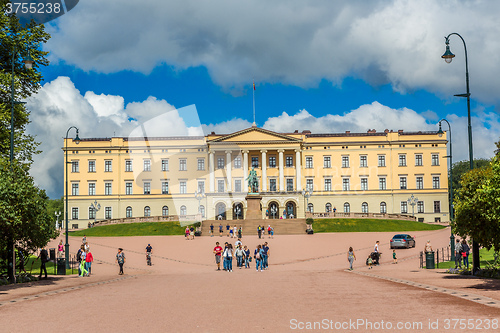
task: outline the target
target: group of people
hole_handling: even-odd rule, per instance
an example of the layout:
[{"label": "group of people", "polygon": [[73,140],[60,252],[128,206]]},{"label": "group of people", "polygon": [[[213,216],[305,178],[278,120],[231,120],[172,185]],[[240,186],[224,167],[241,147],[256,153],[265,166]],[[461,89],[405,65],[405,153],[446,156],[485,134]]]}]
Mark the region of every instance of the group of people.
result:
[{"label": "group of people", "polygon": [[461,268],[462,266],[462,262],[463,260],[463,264],[468,270],[469,266],[469,258],[470,248],[465,239],[464,238],[461,242],[457,237],[455,247],[455,268]]},{"label": "group of people", "polygon": [[[238,229],[236,225],[235,226],[231,228],[228,222],[226,226],[226,234],[228,237],[241,239],[243,230],[241,224]],[[219,236],[221,237],[223,236],[224,228],[222,224],[219,224]],[[209,232],[212,238],[214,235],[214,225],[212,224],[211,223]]]},{"label": "group of people", "polygon": [[264,238],[267,230],[267,233],[269,238],[274,238],[274,228],[269,225],[268,226],[266,229],[265,226],[261,226],[259,225],[257,230],[259,238]]},{"label": "group of people", "polygon": [[[250,264],[252,260],[252,252],[245,244],[244,247],[239,237],[234,246],[226,241],[223,249],[217,241],[213,251],[215,257],[215,261],[217,265],[217,270],[221,271],[220,264],[223,260],[223,271],[232,272],[233,266],[233,257],[235,257],[237,266],[240,269],[244,267],[245,269],[250,268]],[[256,271],[262,271],[268,269],[270,251],[267,241],[261,245],[259,244],[253,252],[253,258],[255,261],[256,267]]]},{"label": "group of people", "polygon": [[194,240],[195,234],[195,230],[194,226],[189,227],[188,225],[185,230],[185,234],[186,240]]},{"label": "group of people", "polygon": [[92,254],[90,250],[90,247],[86,239],[85,235],[82,240],[82,243],[77,253],[77,260],[80,264],[78,268],[78,272],[80,277],[89,277],[91,274],[91,266],[94,259]]}]

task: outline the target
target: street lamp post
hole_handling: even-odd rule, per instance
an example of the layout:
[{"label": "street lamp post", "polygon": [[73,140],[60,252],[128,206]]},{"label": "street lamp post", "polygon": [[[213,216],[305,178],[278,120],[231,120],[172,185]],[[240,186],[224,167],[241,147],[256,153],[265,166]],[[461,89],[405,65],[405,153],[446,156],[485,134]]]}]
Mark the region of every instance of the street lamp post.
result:
[{"label": "street lamp post", "polygon": [[276,205],[273,204],[271,207],[271,213],[273,217],[274,220],[276,217],[277,209]]},{"label": "street lamp post", "polygon": [[56,211],[55,213],[56,219],[56,230],[59,230],[59,223],[58,221],[61,214],[61,212],[60,211]]},{"label": "street lamp post", "polygon": [[439,122],[439,126],[438,135],[442,137],[443,133],[441,125],[444,120],[448,124],[449,132],[449,147],[450,151],[448,156],[445,157],[449,159],[449,165],[448,182],[450,194],[449,204],[450,220],[450,229],[451,233],[450,237],[451,257],[451,261],[455,261],[455,239],[453,231],[451,224],[454,218],[453,195],[452,172],[452,135],[451,126],[449,122],[445,119],[441,119]]},{"label": "street lamp post", "polygon": [[[15,102],[15,70],[15,61],[17,57],[17,50],[15,44],[14,45],[12,53],[11,65],[11,106],[10,147],[10,160],[11,168],[14,158],[14,104],[22,104],[25,102]],[[8,253],[8,276],[11,283],[16,283],[15,274],[15,259],[14,240],[9,238],[7,243]],[[26,69],[31,69],[34,62],[31,57],[28,48],[28,56],[23,59],[24,65]]]},{"label": "street lamp post", "polygon": [[[462,36],[457,33],[452,33],[445,37],[446,50],[442,57],[447,63],[451,63],[455,55],[450,51],[449,44],[449,40],[450,36],[455,35],[459,37],[462,41],[464,46],[465,56],[466,83],[466,94],[457,94],[453,96],[460,97],[467,97],[468,125],[469,161],[471,171],[474,167],[473,166],[473,155],[472,132],[471,123],[470,100],[469,78],[468,65],[468,61],[467,50],[465,41]],[[473,273],[475,273],[480,269],[479,262],[479,245],[473,239],[472,243],[473,263]]]},{"label": "street lamp post", "polygon": [[66,194],[65,219],[65,229],[66,233],[65,240],[66,241],[65,246],[65,253],[66,269],[69,269],[69,251],[68,228],[68,209],[69,211],[68,202],[68,195],[69,197],[68,188],[68,149],[67,144],[68,140],[68,136],[71,129],[76,129],[76,137],[72,141],[79,145],[80,140],[79,135],[79,130],[76,126],[71,126],[67,131],[65,139],[65,169],[66,173],[65,182]]},{"label": "street lamp post", "polygon": [[198,201],[198,215],[199,213],[202,219],[204,217],[201,214],[201,201],[205,196],[205,194],[201,191],[196,191],[195,193],[195,197]]},{"label": "street lamp post", "polygon": [[311,197],[312,191],[308,189],[302,191],[302,195],[303,195],[306,201],[305,213],[305,215],[308,210],[309,212],[309,206],[308,208],[309,200],[310,195]]},{"label": "street lamp post", "polygon": [[96,223],[96,215],[99,210],[100,210],[101,206],[99,203],[98,204],[96,199],[93,204],[92,202],[90,206],[90,207],[93,211],[94,219],[94,226]]},{"label": "street lamp post", "polygon": [[412,207],[412,215],[414,218],[414,207],[418,202],[418,198],[416,197],[412,194],[410,198],[408,198],[408,202]]}]

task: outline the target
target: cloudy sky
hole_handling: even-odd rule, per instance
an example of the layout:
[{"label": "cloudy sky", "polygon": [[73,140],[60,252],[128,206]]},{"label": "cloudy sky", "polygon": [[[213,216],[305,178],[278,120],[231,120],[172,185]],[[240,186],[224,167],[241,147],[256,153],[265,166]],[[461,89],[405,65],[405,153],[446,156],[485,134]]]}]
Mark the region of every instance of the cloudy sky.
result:
[{"label": "cloudy sky", "polygon": [[500,138],[500,55],[500,26],[497,22],[500,5],[497,1],[422,0],[308,1],[299,0],[247,1],[222,0],[146,1],[118,0],[84,0],[68,13],[46,25],[52,37],[43,48],[49,52],[50,66],[42,69],[45,80],[42,90],[28,101],[33,123],[28,128],[42,143],[43,153],[36,158],[33,176],[53,199],[63,194],[63,168],[62,139],[70,125],[80,127],[80,137],[129,136],[137,126],[163,114],[164,124],[147,134],[161,136],[198,133],[197,126],[203,130],[226,133],[252,126],[252,81],[255,80],[256,120],[258,126],[276,131],[311,130],[315,132],[365,132],[370,129],[436,130],[439,119],[446,118],[452,123],[455,161],[467,159],[467,100],[452,95],[465,92],[465,60],[463,43],[456,35],[450,38],[450,48],[457,56],[450,65],[439,58],[445,51],[444,36],[454,32],[461,34],[467,43],[470,75],[471,105],[475,157],[492,157],[495,142]]}]

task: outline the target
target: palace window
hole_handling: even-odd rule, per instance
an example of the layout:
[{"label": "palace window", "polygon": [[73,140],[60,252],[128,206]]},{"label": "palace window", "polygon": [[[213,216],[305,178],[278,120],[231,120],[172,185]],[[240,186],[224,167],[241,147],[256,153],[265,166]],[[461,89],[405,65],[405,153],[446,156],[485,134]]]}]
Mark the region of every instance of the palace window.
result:
[{"label": "palace window", "polygon": [[401,201],[401,213],[404,214],[408,213],[408,202],[406,201]]},{"label": "palace window", "polygon": [[275,168],[276,166],[276,157],[274,156],[269,156],[269,168]]},{"label": "palace window", "polygon": [[407,177],[400,177],[400,189],[407,189]]},{"label": "palace window", "polygon": [[105,207],[105,219],[111,219],[112,217],[112,207]]},{"label": "palace window", "polygon": [[332,182],[331,178],[325,178],[324,181],[324,190],[327,191],[331,191],[332,189]]},{"label": "palace window", "polygon": [[72,195],[75,196],[79,195],[79,184],[77,183],[73,183],[72,186]]},{"label": "palace window", "polygon": [[242,192],[241,184],[241,180],[240,179],[236,179],[234,185],[235,185],[234,190],[236,192]]},{"label": "palace window", "polygon": [[381,202],[380,205],[380,213],[384,213],[383,214],[387,213],[387,206],[385,202]]},{"label": "palace window", "polygon": [[133,186],[132,182],[126,182],[126,195],[132,195],[133,193]]},{"label": "palace window", "polygon": [[361,212],[364,213],[368,213],[368,204],[365,202],[362,203]]},{"label": "palace window", "polygon": [[203,181],[198,181],[198,192],[201,193],[205,193],[205,182]]},{"label": "palace window", "polygon": [[313,179],[309,178],[310,179],[306,179],[306,190],[312,192],[313,190]]},{"label": "palace window", "polygon": [[347,202],[345,202],[343,206],[344,210],[344,213],[350,213],[350,204]]},{"label": "palace window", "polygon": [[286,181],[286,186],[287,192],[289,192],[293,191],[293,178],[287,178]]},{"label": "palace window", "polygon": [[422,154],[415,154],[415,166],[422,166],[423,164]]},{"label": "palace window", "polygon": [[88,172],[96,172],[95,163],[97,162],[94,160],[89,160],[88,163]]},{"label": "palace window", "polygon": [[440,201],[434,201],[434,213],[439,213],[441,212],[440,207]]},{"label": "palace window", "polygon": [[168,206],[163,206],[162,209],[162,216],[164,216],[164,217],[169,215],[169,210]]},{"label": "palace window", "polygon": [[70,172],[74,173],[79,172],[79,161],[71,161],[72,169],[71,169],[72,171]]},{"label": "palace window", "polygon": [[233,160],[234,168],[241,168],[241,157],[235,157],[234,162]]},{"label": "palace window", "polygon": [[399,157],[399,166],[404,166],[408,165],[406,163],[406,155],[404,154],[400,154]]},{"label": "palace window", "polygon": [[276,179],[269,179],[269,189],[271,192],[275,192],[276,190]]},{"label": "palace window", "polygon": [[349,156],[342,156],[342,167],[344,168],[348,168],[349,166]]},{"label": "palace window", "polygon": [[94,208],[93,207],[89,207],[88,216],[89,214],[89,219],[95,219],[96,217],[96,212]]},{"label": "palace window", "polygon": [[217,181],[218,187],[218,192],[220,193],[224,193],[224,180],[219,180]]},{"label": "palace window", "polygon": [[367,155],[360,155],[360,167],[367,167]]},{"label": "palace window", "polygon": [[187,192],[187,183],[186,181],[182,181],[179,183],[180,187],[180,194],[186,194]]},{"label": "palace window", "polygon": [[312,203],[309,203],[308,206],[307,210],[309,211],[307,212],[313,213],[314,211],[314,207]]},{"label": "palace window", "polygon": [[167,159],[162,159],[161,162],[161,171],[169,171],[169,160]]},{"label": "palace window", "polygon": [[106,183],[105,184],[105,195],[111,195],[112,193],[112,183],[108,182]]},{"label": "palace window", "polygon": [[432,164],[430,165],[435,166],[439,166],[439,155],[437,154],[432,154]]},{"label": "palace window", "polygon": [[105,170],[103,171],[108,172],[112,172],[112,160],[105,160]]},{"label": "palace window", "polygon": [[361,190],[368,190],[368,178],[361,178]]},{"label": "palace window", "polygon": [[168,181],[163,181],[162,184],[162,194],[168,194],[169,192],[169,185]]},{"label": "palace window", "polygon": [[225,158],[223,157],[218,157],[217,160],[217,169],[224,169],[225,165]]},{"label": "palace window", "polygon": [[424,202],[422,201],[418,201],[417,204],[417,213],[424,213]]},{"label": "palace window", "polygon": [[143,163],[144,165],[144,166],[143,170],[146,171],[151,171],[151,160],[149,159],[144,159]]},{"label": "palace window", "polygon": [[416,179],[416,189],[422,189],[424,188],[423,183],[423,177],[421,176],[417,176]]},{"label": "palace window", "polygon": [[127,218],[131,218],[132,216],[132,207],[128,206],[127,208],[126,206],[126,216]]},{"label": "palace window", "polygon": [[385,190],[387,189],[386,184],[386,178],[384,177],[380,177],[379,180],[379,190]]},{"label": "palace window", "polygon": [[179,170],[182,171],[187,171],[187,159],[183,158],[182,158],[180,159],[179,160]]},{"label": "palace window", "polygon": [[79,208],[77,207],[73,207],[72,210],[72,220],[78,220],[79,216]]},{"label": "palace window", "polygon": [[151,216],[151,210],[149,206],[145,206],[144,209],[144,216],[147,217]]},{"label": "palace window", "polygon": [[130,172],[134,171],[132,169],[132,160],[125,160],[125,170],[126,172]]},{"label": "palace window", "polygon": [[328,212],[326,213],[332,212],[332,207],[331,203],[326,203],[325,208],[325,212]]},{"label": "palace window", "polygon": [[187,215],[187,211],[186,206],[185,207],[184,205],[180,207],[180,215],[183,216]]},{"label": "palace window", "polygon": [[97,194],[95,192],[96,184],[94,183],[90,183],[88,184],[89,188],[89,192],[88,190],[89,195],[93,195]]},{"label": "palace window", "polygon": [[438,176],[434,176],[433,179],[433,189],[439,189],[440,187],[440,177]]},{"label": "palace window", "polygon": [[344,178],[342,179],[343,183],[343,191],[349,191],[350,189],[350,179],[348,178]]},{"label": "palace window", "polygon": [[313,167],[313,157],[311,156],[307,156],[306,159],[306,165],[305,167],[309,169],[312,169]]},{"label": "palace window", "polygon": [[331,157],[329,156],[324,156],[324,168],[331,168]]},{"label": "palace window", "polygon": [[259,157],[257,156],[252,156],[251,159],[251,167],[254,168],[258,168],[259,166]]},{"label": "palace window", "polygon": [[198,171],[202,171],[205,170],[205,159],[203,158],[198,158],[197,162],[198,167]]},{"label": "palace window", "polygon": [[286,155],[285,166],[288,167],[293,167],[293,156],[288,155],[287,157]]},{"label": "palace window", "polygon": [[378,158],[378,166],[381,167],[385,167],[386,165],[385,155],[379,155]]},{"label": "palace window", "polygon": [[151,194],[151,183],[149,182],[144,182],[144,194]]}]

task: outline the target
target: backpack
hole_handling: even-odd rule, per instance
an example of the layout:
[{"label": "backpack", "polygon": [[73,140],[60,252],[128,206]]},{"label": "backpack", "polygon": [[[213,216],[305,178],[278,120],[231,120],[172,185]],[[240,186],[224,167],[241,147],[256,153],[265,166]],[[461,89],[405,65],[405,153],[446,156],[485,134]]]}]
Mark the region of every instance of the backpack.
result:
[{"label": "backpack", "polygon": [[256,254],[256,256],[255,256],[257,260],[260,260],[261,258],[260,252],[259,250]]}]

